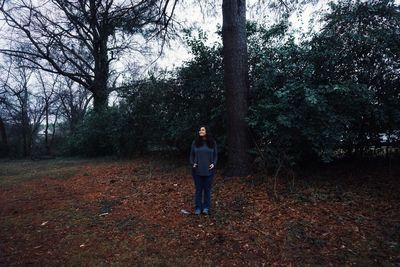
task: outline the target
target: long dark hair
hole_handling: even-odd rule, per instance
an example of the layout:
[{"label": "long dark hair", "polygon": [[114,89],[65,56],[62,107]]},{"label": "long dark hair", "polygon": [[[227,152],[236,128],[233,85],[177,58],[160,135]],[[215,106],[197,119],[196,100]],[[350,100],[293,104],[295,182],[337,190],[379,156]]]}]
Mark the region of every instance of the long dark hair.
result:
[{"label": "long dark hair", "polygon": [[[215,144],[215,139],[214,139],[208,126],[201,125],[201,126],[197,128],[200,129],[203,127],[205,128],[206,132],[206,139],[205,141],[208,147],[210,148],[214,148]],[[196,147],[199,147],[203,145],[204,140],[200,137],[199,133],[197,133],[197,135],[195,139],[195,143]]]}]

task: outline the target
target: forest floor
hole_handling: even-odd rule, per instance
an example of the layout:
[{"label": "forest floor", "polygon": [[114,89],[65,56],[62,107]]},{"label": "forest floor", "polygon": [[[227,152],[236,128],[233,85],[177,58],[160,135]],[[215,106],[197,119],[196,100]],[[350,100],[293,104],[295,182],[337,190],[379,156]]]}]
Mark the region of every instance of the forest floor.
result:
[{"label": "forest floor", "polygon": [[185,161],[145,157],[140,159],[124,160],[100,159],[93,160],[63,159],[40,161],[0,161],[0,266],[178,266],[400,266],[400,166],[394,164],[390,169],[369,164],[362,168],[350,165],[327,166],[303,175],[294,180],[279,178],[277,187],[278,199],[272,193],[273,180],[261,173],[244,178],[224,178],[219,172],[215,177],[212,197],[213,207],[209,216],[193,214],[193,197],[194,187],[190,172]]}]

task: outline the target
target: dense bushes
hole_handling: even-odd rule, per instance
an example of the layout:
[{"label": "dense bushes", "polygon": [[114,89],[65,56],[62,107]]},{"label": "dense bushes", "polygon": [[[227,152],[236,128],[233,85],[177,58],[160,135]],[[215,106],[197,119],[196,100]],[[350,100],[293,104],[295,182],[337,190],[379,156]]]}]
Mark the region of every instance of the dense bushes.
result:
[{"label": "dense bushes", "polygon": [[115,108],[110,108],[101,113],[88,112],[83,120],[79,125],[76,130],[66,141],[66,145],[64,150],[67,155],[99,156],[114,154],[118,154],[118,145],[117,147],[119,137],[118,130],[119,115]]}]

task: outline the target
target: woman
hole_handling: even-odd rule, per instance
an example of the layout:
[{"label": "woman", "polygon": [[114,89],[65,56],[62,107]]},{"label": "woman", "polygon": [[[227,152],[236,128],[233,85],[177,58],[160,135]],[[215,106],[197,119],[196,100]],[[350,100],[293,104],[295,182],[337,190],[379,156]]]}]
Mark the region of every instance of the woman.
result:
[{"label": "woman", "polygon": [[[198,215],[201,213],[208,215],[211,202],[211,188],[217,162],[217,146],[207,126],[202,126],[199,130],[198,134],[194,141],[192,142],[190,156],[190,163],[192,167],[192,174],[195,186],[195,214]],[[202,202],[203,196],[204,191],[204,202]]]}]

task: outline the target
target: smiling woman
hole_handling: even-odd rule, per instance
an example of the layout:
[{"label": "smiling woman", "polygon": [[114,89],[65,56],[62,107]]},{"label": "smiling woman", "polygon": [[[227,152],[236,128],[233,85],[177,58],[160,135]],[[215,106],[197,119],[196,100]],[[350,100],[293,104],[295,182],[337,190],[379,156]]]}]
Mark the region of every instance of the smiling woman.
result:
[{"label": "smiling woman", "polygon": [[[190,163],[192,167],[192,174],[195,186],[195,214],[198,215],[202,212],[208,216],[211,202],[211,193],[212,183],[218,158],[217,145],[208,127],[202,125],[199,130],[197,137],[192,143],[190,155]],[[204,202],[203,199],[203,192],[204,194]]]}]

